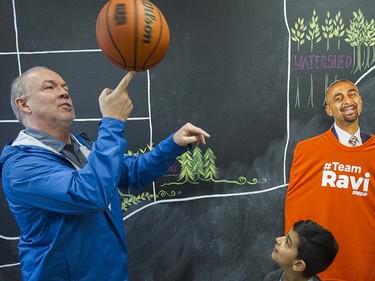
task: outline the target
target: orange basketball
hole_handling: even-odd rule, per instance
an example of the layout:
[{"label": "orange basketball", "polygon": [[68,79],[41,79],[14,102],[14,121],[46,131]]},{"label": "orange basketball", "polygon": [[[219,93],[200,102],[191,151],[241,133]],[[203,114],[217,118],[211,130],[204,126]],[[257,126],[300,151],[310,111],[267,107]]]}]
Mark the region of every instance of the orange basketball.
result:
[{"label": "orange basketball", "polygon": [[129,71],[132,70],[140,72],[154,67],[162,60],[168,50],[170,38],[169,27],[163,15],[160,11],[154,4],[147,0],[111,0],[102,8],[97,18],[96,27],[96,36],[99,46],[107,58],[113,63],[119,67]]}]

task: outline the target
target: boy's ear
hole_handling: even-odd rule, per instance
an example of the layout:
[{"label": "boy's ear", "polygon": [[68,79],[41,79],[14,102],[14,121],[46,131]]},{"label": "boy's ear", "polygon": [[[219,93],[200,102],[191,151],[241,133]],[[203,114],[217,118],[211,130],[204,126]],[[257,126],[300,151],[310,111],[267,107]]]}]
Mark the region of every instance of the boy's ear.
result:
[{"label": "boy's ear", "polygon": [[296,260],[293,264],[293,269],[294,271],[303,272],[305,270],[306,266],[305,262],[302,260]]}]

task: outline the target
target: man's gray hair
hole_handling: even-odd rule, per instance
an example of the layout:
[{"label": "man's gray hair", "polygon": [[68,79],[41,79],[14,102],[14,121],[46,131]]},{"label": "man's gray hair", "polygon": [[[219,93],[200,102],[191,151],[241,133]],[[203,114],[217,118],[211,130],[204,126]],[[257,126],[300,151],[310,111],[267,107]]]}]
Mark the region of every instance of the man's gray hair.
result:
[{"label": "man's gray hair", "polygon": [[29,90],[30,86],[29,83],[29,79],[27,79],[27,76],[32,72],[39,69],[45,69],[50,70],[46,67],[41,66],[37,66],[30,69],[23,73],[19,76],[12,82],[11,87],[10,101],[12,109],[18,121],[22,123],[22,117],[21,117],[19,109],[16,104],[16,99],[20,98],[24,98],[30,95]]}]

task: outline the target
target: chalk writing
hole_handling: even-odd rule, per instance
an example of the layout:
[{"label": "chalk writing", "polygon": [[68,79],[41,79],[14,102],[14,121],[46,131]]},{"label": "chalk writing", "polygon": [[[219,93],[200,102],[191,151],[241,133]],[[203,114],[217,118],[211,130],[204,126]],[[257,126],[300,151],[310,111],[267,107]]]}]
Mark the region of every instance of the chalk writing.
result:
[{"label": "chalk writing", "polygon": [[353,60],[351,55],[298,55],[294,55],[293,58],[295,70],[299,70],[299,71],[303,70],[322,69],[347,69],[351,67]]}]

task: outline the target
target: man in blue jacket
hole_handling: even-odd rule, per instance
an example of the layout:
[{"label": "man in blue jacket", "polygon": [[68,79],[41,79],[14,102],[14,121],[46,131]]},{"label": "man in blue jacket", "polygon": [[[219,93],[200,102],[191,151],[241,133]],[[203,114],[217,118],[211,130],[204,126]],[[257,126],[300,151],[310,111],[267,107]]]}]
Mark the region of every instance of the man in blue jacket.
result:
[{"label": "man in blue jacket", "polygon": [[133,106],[128,94],[127,87],[136,72],[130,72],[124,77],[115,90],[104,89],[99,98],[100,109],[103,116],[99,128],[97,141],[92,143],[83,135],[73,136],[70,132],[70,127],[75,117],[73,105],[66,82],[56,73],[44,67],[36,67],[29,70],[14,80],[11,90],[11,104],[16,117],[25,127],[14,141],[5,146],[0,158],[0,166],[4,191],[10,208],[21,231],[19,239],[19,257],[24,281],[45,280],[75,280],[118,281],[129,280],[127,265],[127,249],[118,188],[139,188],[151,182],[165,173],[168,167],[185,151],[188,144],[199,142],[205,143],[205,138],[210,136],[203,130],[188,123],[149,152],[138,157],[124,155],[126,143],[124,135],[125,122],[131,113]]}]

